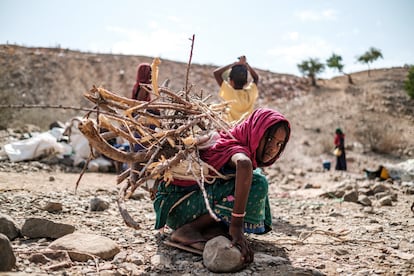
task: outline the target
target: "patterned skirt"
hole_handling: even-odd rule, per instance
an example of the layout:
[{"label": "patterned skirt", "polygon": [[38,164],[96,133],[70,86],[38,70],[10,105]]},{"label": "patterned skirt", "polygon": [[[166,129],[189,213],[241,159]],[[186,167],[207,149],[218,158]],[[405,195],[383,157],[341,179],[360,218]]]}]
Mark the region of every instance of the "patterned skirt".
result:
[{"label": "patterned skirt", "polygon": [[[154,203],[156,215],[155,229],[159,229],[167,225],[172,229],[176,229],[194,220],[208,212],[202,192],[197,185],[186,187],[181,187],[170,184],[166,187],[165,182],[160,182]],[[268,183],[266,177],[262,174],[260,169],[253,171],[253,179],[246,207],[246,215],[244,219],[244,232],[249,233],[261,234],[271,231],[272,221],[268,196]],[[206,184],[205,188],[210,207],[222,222],[229,225],[231,221],[231,214],[234,202],[235,178],[228,180],[224,180],[220,179],[212,184]]]}]

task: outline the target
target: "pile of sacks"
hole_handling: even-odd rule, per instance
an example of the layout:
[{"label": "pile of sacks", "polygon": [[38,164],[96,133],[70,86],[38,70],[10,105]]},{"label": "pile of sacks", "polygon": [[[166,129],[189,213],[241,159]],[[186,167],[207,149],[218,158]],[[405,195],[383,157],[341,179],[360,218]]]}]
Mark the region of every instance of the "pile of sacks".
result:
[{"label": "pile of sacks", "polygon": [[[91,152],[88,140],[84,136],[78,129],[79,118],[75,118],[65,124],[59,123],[53,123],[48,131],[42,132],[30,132],[25,139],[10,141],[6,144],[1,146],[0,151],[0,160],[4,161],[8,160],[11,162],[18,162],[35,160],[48,159],[55,157],[64,164],[79,167],[83,167]],[[109,171],[113,164],[112,160],[99,156],[88,163],[88,171]]]}]

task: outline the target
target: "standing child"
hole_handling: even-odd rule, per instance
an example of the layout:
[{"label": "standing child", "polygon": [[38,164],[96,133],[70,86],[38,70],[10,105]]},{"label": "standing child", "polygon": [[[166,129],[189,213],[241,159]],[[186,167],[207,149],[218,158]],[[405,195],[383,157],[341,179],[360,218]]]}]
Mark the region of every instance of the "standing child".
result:
[{"label": "standing child", "polygon": [[[219,68],[214,71],[214,76],[220,88],[219,95],[224,101],[231,101],[230,108],[227,120],[230,122],[246,118],[254,109],[255,103],[258,96],[258,90],[257,86],[259,79],[259,77],[255,70],[248,64],[245,56],[241,56],[238,61]],[[230,69],[228,81],[223,79],[223,73]],[[248,74],[249,72],[253,80],[248,84]]]},{"label": "standing child", "polygon": [[[151,93],[147,90],[150,88],[144,88],[142,84],[147,85],[151,84],[152,78],[152,69],[150,63],[139,63],[137,70],[136,82],[132,90],[131,98],[136,100],[143,101],[147,101],[147,102],[151,101]],[[138,163],[133,163],[131,166],[132,172],[131,170],[130,176],[131,182],[134,183],[138,180],[138,173],[142,169],[142,165]],[[135,144],[130,146],[131,150],[135,152],[139,151],[144,149],[139,144]],[[148,110],[148,112],[155,114],[159,114],[159,110]],[[140,136],[137,133],[136,136]]]},{"label": "standing child", "polygon": [[136,82],[133,88],[131,98],[136,100],[145,101],[150,101],[151,97],[150,98],[150,93],[142,87],[142,84],[151,84],[151,76],[152,72],[150,64],[146,63],[142,63],[138,65],[137,71]]}]

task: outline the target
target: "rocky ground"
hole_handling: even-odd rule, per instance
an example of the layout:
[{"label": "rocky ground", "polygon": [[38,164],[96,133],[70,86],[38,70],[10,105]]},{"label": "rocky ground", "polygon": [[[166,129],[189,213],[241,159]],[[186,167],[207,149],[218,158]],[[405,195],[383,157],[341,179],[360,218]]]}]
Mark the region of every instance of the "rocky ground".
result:
[{"label": "rocky ground", "polygon": [[[273,215],[274,230],[267,235],[249,237],[256,254],[255,262],[235,275],[410,275],[414,272],[414,214],[410,211],[414,190],[414,184],[409,182],[368,180],[365,176],[333,171],[308,171],[296,170],[285,176],[275,170],[267,172],[271,182],[270,199]],[[120,250],[113,258],[106,260],[102,259],[75,261],[68,257],[64,258],[59,254],[51,254],[50,244],[56,239],[47,237],[52,230],[50,226],[42,238],[19,237],[12,240],[12,247],[17,260],[14,272],[42,275],[165,275],[214,275],[203,266],[203,257],[167,246],[161,242],[166,238],[153,230],[154,216],[152,204],[146,191],[140,190],[127,203],[128,210],[139,223],[141,229],[137,230],[125,226],[119,213],[116,201],[118,192],[115,182],[116,175],[108,173],[85,173],[75,194],[75,189],[80,173],[64,173],[61,168],[34,162],[11,166],[2,162],[0,166],[0,213],[9,215],[20,229],[30,218],[43,218],[49,221],[74,226],[76,232],[110,238]],[[99,211],[93,203],[96,197],[109,204]],[[51,208],[49,203],[60,203],[62,208]],[[352,194],[358,188],[358,196]],[[364,194],[368,201],[361,199]],[[341,191],[347,195],[341,197]]]},{"label": "rocky ground", "polygon": [[[414,275],[414,214],[410,209],[414,199],[414,182],[410,180],[379,181],[366,179],[363,168],[375,168],[380,164],[394,164],[414,158],[414,103],[404,92],[402,84],[407,72],[407,68],[390,68],[352,74],[355,85],[349,85],[344,77],[318,81],[319,88],[311,88],[303,78],[259,70],[261,80],[259,87],[261,95],[257,105],[279,109],[292,123],[292,136],[284,155],[273,167],[265,170],[270,183],[270,200],[273,217],[273,231],[263,236],[248,236],[256,253],[254,262],[236,275]],[[146,191],[140,190],[126,205],[142,229],[135,230],[124,225],[117,204],[118,190],[115,173],[86,172],[82,177],[76,194],[75,189],[81,169],[55,164],[50,160],[43,160],[13,163],[6,160],[0,162],[0,214],[8,217],[0,223],[11,222],[19,231],[36,217],[41,234],[22,231],[26,236],[13,237],[11,244],[16,260],[16,267],[4,274],[68,275],[215,275],[204,267],[202,257],[162,244],[165,237],[153,230],[154,214],[151,201]],[[136,64],[151,58],[87,54],[60,49],[35,49],[1,45],[0,50],[0,104],[54,104],[87,106],[80,96],[94,84],[102,84],[112,91],[127,95],[133,84]],[[37,130],[45,129],[54,119],[71,118],[67,111],[53,113],[48,109],[14,109],[0,108],[2,120],[0,124],[0,146],[14,139],[28,138],[27,133],[39,126]],[[90,233],[109,240],[111,258],[89,258],[85,255],[49,248],[58,239],[56,232],[59,226],[82,234],[75,239],[88,239]],[[348,166],[348,172],[323,171],[322,160],[330,160],[334,166],[334,159],[331,153],[334,129],[339,126],[345,131]],[[180,89],[186,65],[164,60],[160,69],[161,79],[172,78],[172,89]],[[189,78],[208,92],[215,90],[212,74],[213,66],[195,65]],[[96,197],[104,204],[101,211],[95,210]],[[108,242],[99,240],[99,244]]]}]

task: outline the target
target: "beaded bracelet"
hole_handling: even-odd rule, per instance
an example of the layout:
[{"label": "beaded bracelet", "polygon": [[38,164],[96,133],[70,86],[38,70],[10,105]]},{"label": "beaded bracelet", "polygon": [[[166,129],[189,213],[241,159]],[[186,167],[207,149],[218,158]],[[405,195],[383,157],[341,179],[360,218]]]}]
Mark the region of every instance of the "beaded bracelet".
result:
[{"label": "beaded bracelet", "polygon": [[235,213],[232,212],[231,214],[232,216],[237,218],[241,218],[245,217],[246,213],[245,211],[243,214],[239,214]]}]

